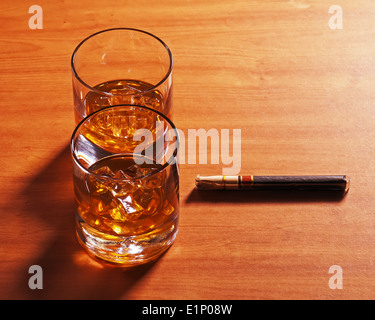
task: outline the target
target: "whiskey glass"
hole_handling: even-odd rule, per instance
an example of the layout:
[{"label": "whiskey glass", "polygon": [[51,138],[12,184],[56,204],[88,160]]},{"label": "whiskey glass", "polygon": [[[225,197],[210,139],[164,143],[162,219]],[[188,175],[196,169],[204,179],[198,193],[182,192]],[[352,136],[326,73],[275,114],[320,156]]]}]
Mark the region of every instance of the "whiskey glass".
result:
[{"label": "whiskey glass", "polygon": [[122,104],[132,104],[150,107],[164,114],[171,119],[172,115],[172,69],[173,63],[171,51],[163,41],[149,32],[130,28],[114,28],[98,32],[88,37],[78,44],[72,55],[71,62],[75,119],[77,124],[86,116],[104,107]]},{"label": "whiskey glass", "polygon": [[179,205],[179,175],[177,157],[179,141],[178,132],[171,120],[158,111],[147,107],[135,105],[117,105],[104,108],[94,112],[79,123],[71,137],[71,149],[73,165],[73,180],[76,203],[76,229],[79,242],[91,255],[116,265],[127,266],[142,264],[157,258],[173,244],[178,231]]}]

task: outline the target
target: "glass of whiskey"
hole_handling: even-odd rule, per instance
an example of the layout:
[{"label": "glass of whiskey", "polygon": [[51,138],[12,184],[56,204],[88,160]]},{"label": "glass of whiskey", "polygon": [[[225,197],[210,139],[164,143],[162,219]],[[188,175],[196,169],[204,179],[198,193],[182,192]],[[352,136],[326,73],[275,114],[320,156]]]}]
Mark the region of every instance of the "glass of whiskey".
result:
[{"label": "glass of whiskey", "polygon": [[75,119],[77,124],[89,114],[107,106],[122,104],[132,104],[146,106],[154,109],[164,114],[171,119],[172,103],[172,54],[168,47],[162,40],[150,33],[140,30],[128,28],[114,28],[98,32],[86,38],[77,46],[72,55],[71,62]]},{"label": "glass of whiskey", "polygon": [[145,263],[157,258],[173,244],[178,230],[179,206],[179,176],[177,154],[179,142],[178,131],[172,122],[160,112],[148,107],[133,105],[117,105],[104,108],[94,112],[79,123],[71,137],[71,149],[73,165],[73,180],[76,203],[76,228],[78,241],[91,255],[110,263],[121,266],[132,266]]}]

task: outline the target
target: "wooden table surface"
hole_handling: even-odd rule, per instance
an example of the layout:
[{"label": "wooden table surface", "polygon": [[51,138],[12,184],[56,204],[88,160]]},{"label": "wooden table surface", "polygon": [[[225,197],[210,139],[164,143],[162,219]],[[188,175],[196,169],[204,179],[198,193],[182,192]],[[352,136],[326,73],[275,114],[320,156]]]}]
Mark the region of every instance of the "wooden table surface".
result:
[{"label": "wooden table surface", "polygon": [[[53,1],[41,0],[36,2],[43,10],[43,29],[29,29],[30,2],[22,0],[4,0],[1,5],[0,57],[1,147],[0,196],[0,299],[375,299],[375,104],[375,1],[282,0],[143,1]],[[344,198],[322,193],[228,192],[198,192],[193,189],[196,174],[221,174],[225,165],[220,157],[220,164],[188,163],[180,165],[180,230],[175,244],[156,263],[133,269],[123,269],[104,267],[87,256],[76,241],[74,226],[74,209],[69,142],[74,125],[70,62],[71,53],[80,40],[97,31],[113,27],[133,27],[151,32],[162,38],[171,48],[174,59],[174,122],[187,135],[189,129],[241,129],[241,174],[348,174],[351,178],[351,189]],[[43,289],[30,290],[28,283],[31,265],[39,265],[43,271]],[[333,275],[328,272],[333,265],[342,269],[342,289],[334,289],[329,284]],[[329,10],[333,4],[342,7],[343,28],[332,29],[332,25],[339,22]]]}]

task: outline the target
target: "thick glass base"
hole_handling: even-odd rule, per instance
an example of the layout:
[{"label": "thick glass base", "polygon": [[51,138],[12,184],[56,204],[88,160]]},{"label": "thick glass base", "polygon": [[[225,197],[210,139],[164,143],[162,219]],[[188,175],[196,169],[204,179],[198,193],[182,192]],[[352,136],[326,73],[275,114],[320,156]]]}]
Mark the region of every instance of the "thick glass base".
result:
[{"label": "thick glass base", "polygon": [[117,236],[101,232],[93,228],[83,221],[77,213],[76,218],[76,230],[79,243],[92,255],[98,258],[115,265],[123,267],[129,267],[147,263],[157,258],[169,248],[174,243],[178,230],[178,218],[151,232],[145,234],[133,236]]}]

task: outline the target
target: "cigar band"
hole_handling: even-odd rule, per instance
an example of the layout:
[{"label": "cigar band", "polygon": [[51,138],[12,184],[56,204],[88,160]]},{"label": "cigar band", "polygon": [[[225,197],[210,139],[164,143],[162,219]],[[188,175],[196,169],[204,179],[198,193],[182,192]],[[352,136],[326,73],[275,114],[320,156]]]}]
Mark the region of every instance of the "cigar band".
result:
[{"label": "cigar band", "polygon": [[238,179],[239,184],[239,188],[249,188],[254,185],[254,180],[253,175],[248,175],[250,176],[239,176]]}]

